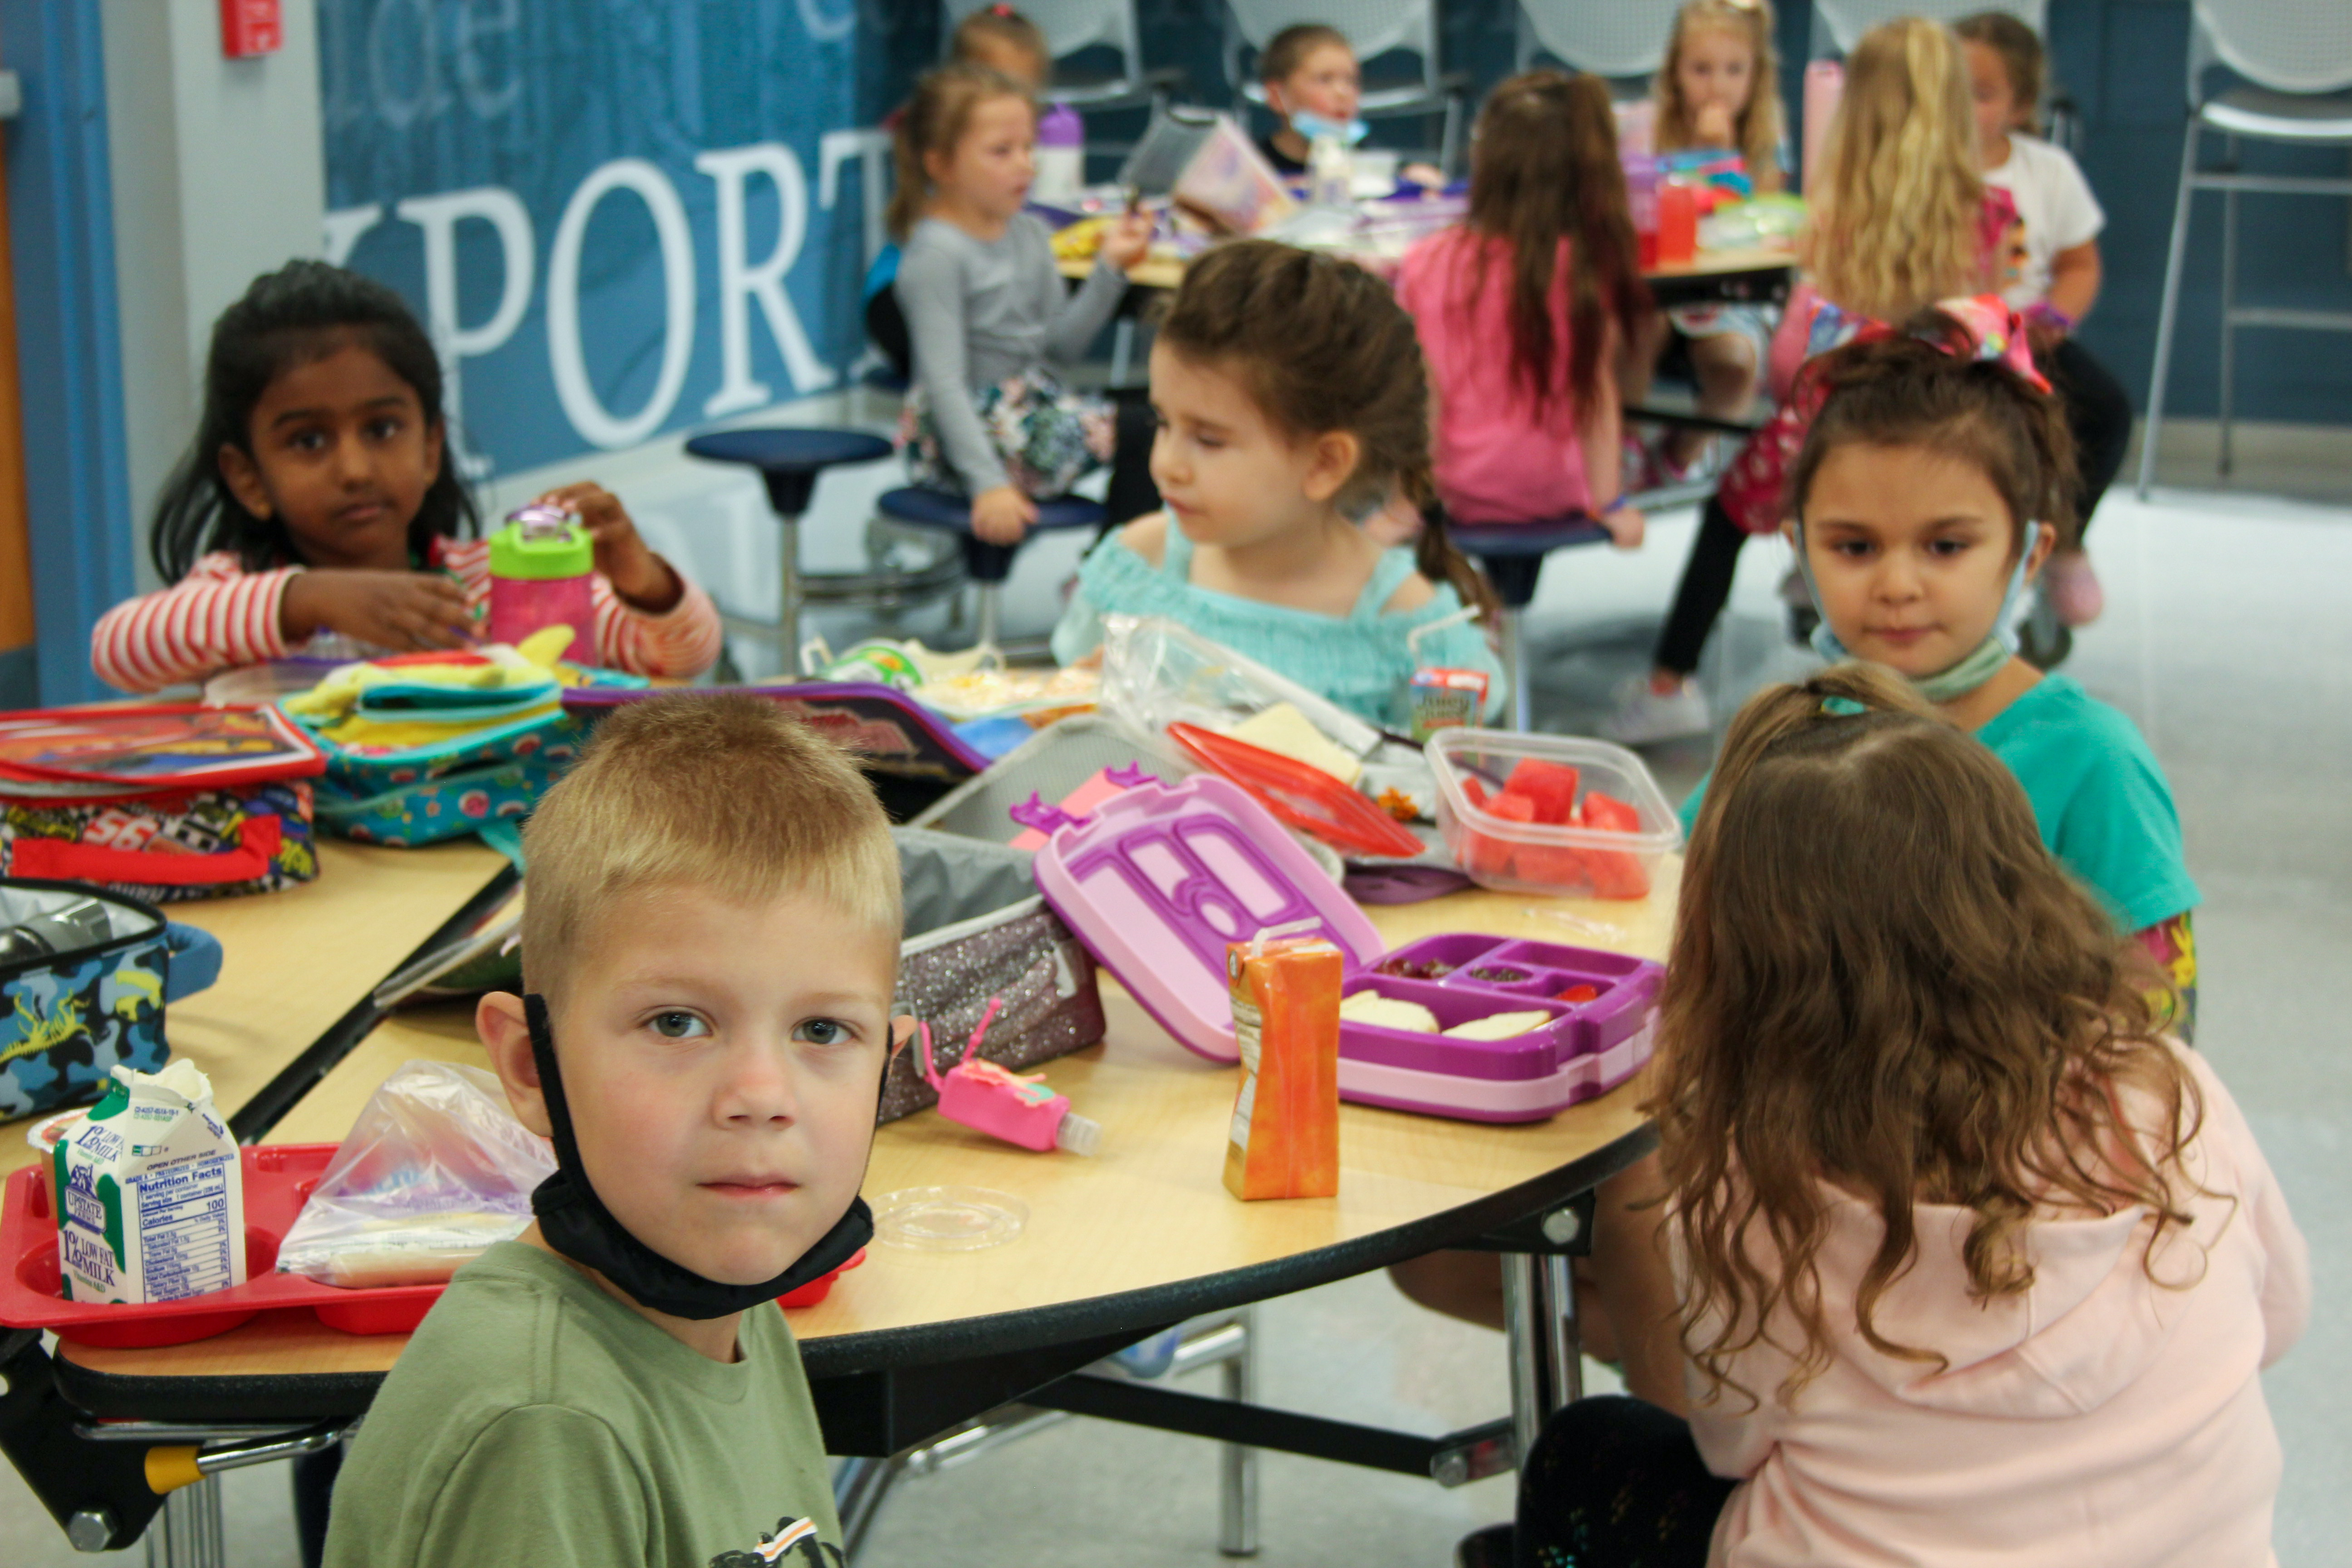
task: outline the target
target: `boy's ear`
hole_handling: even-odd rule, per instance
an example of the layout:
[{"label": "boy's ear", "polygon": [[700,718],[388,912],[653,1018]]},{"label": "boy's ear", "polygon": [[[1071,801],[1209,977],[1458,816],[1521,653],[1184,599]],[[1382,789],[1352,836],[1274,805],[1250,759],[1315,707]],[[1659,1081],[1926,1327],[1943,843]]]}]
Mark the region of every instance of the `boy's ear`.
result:
[{"label": "boy's ear", "polygon": [[274,509],[254,458],[233,443],[223,443],[217,453],[216,465],[220,477],[240,506],[254,517],[266,520],[271,517]]},{"label": "boy's ear", "polygon": [[1328,502],[1354,475],[1361,456],[1361,445],[1355,435],[1346,431],[1332,431],[1313,437],[1310,463],[1303,480],[1306,498],[1318,505]]},{"label": "boy's ear", "polygon": [[493,992],[483,995],[477,1007],[477,1031],[516,1117],[526,1128],[543,1137],[552,1137],[552,1129],[531,1044],[523,999],[513,993]]},{"label": "boy's ear", "polygon": [[919,1021],[913,1016],[892,1016],[889,1023],[890,1037],[889,1057],[894,1058],[905,1051],[915,1039],[919,1029]]}]

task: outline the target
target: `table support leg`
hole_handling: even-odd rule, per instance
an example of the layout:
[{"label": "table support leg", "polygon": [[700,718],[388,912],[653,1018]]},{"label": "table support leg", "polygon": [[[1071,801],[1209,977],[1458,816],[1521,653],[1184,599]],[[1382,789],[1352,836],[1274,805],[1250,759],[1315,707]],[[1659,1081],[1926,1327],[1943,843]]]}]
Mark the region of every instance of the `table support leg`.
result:
[{"label": "table support leg", "polygon": [[1507,1343],[1510,1361],[1513,1432],[1520,1460],[1524,1463],[1550,1413],[1581,1394],[1580,1356],[1574,1320],[1574,1296],[1569,1258],[1507,1254],[1502,1257]]},{"label": "table support leg", "polygon": [[778,678],[789,682],[799,678],[800,636],[799,617],[802,597],[798,556],[799,516],[780,516],[780,608],[777,635],[779,662]]},{"label": "table support leg", "polygon": [[[1227,1443],[1221,1446],[1220,1552],[1226,1557],[1251,1557],[1258,1552],[1258,1450],[1244,1444]],[[1222,1370],[1223,1392],[1228,1400],[1255,1405],[1257,1396],[1255,1359],[1258,1348],[1256,1310],[1254,1305],[1240,1309],[1234,1318],[1246,1335],[1238,1352],[1223,1363]]]},{"label": "table support leg", "polygon": [[226,1568],[220,1485],[217,1477],[210,1476],[169,1493],[145,1533],[148,1568]]},{"label": "table support leg", "polygon": [[1526,662],[1522,612],[1506,607],[1500,611],[1499,640],[1501,645],[1501,663],[1510,689],[1508,710],[1513,729],[1523,732],[1531,730],[1531,696]]}]

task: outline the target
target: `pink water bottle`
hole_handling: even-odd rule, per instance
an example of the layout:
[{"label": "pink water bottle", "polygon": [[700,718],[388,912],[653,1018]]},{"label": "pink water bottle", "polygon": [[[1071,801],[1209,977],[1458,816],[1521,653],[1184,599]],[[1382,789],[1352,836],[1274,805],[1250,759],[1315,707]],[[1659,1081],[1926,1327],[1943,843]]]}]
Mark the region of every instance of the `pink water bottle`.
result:
[{"label": "pink water bottle", "polygon": [[519,509],[489,540],[490,592],[488,633],[490,641],[515,646],[546,626],[561,624],[572,627],[574,637],[564,656],[575,663],[594,663],[594,614],[591,590],[594,555],[593,540],[576,519],[557,508],[537,504]]}]

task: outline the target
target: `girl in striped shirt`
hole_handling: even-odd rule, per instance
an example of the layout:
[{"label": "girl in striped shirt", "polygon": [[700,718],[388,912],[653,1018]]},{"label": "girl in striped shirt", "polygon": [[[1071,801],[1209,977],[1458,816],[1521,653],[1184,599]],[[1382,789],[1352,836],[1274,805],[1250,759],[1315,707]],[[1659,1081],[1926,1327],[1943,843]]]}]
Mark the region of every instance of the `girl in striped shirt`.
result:
[{"label": "girl in striped shirt", "polygon": [[[197,437],[159,499],[150,542],[154,565],[170,586],[115,606],[93,628],[92,666],[101,679],[144,693],[294,653],[326,633],[372,650],[405,651],[457,647],[473,640],[489,590],[488,552],[473,501],[446,454],[440,364],[429,340],[397,294],[349,270],[300,259],[258,279],[215,323],[206,368],[205,405]],[[593,484],[575,484],[541,498],[576,514],[595,542],[595,647],[573,658],[647,676],[689,677],[711,666],[721,648],[720,616],[707,595],[646,546],[617,499]]]}]

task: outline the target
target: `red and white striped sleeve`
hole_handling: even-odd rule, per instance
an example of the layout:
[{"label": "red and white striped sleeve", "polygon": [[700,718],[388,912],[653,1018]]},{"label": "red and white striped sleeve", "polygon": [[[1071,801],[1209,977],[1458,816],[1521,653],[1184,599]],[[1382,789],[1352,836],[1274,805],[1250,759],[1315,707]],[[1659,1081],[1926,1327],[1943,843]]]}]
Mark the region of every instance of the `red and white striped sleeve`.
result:
[{"label": "red and white striped sleeve", "polygon": [[100,617],[92,630],[91,657],[94,672],[109,684],[131,692],[149,693],[174,684],[202,679],[220,671],[284,657],[289,651],[279,616],[286,584],[301,566],[248,574],[233,552],[216,552],[203,557],[179,584],[117,605]]},{"label": "red and white striped sleeve", "polygon": [[602,666],[647,677],[684,679],[698,675],[716,663],[723,647],[723,627],[719,611],[705,591],[680,571],[677,574],[683,590],[677,604],[659,615],[637,608],[624,601],[601,572],[593,578],[592,595],[595,608],[597,658]]}]

